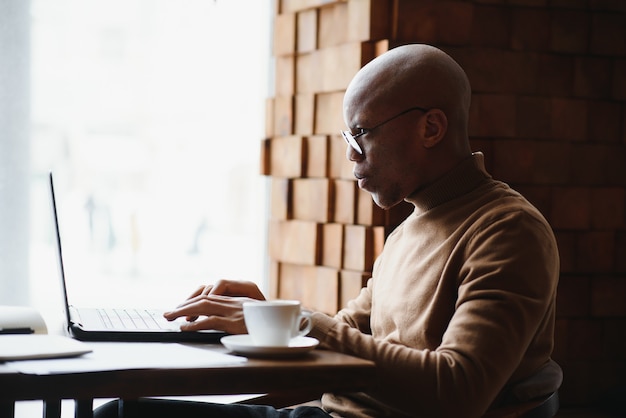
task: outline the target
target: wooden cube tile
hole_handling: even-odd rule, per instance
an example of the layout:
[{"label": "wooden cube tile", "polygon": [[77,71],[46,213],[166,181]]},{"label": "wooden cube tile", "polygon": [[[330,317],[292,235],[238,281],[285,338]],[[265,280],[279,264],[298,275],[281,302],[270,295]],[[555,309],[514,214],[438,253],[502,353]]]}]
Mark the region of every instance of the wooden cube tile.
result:
[{"label": "wooden cube tile", "polygon": [[286,263],[280,263],[279,267],[278,292],[279,299],[289,299],[298,300],[306,307],[314,307],[317,303],[317,272],[314,266],[308,266]]},{"label": "wooden cube tile", "polygon": [[329,155],[329,138],[325,135],[313,135],[305,137],[306,149],[306,177],[328,177]]},{"label": "wooden cube tile", "polygon": [[348,29],[347,36],[349,40],[357,40],[361,41],[378,40],[390,36],[390,14],[393,8],[389,0],[349,0],[348,3],[346,25]]},{"label": "wooden cube tile", "polygon": [[271,139],[270,148],[270,172],[272,176],[279,177],[293,178],[302,176],[304,172],[305,151],[304,148],[304,139],[299,136],[287,136],[283,137],[276,137]]},{"label": "wooden cube tile", "polygon": [[316,266],[316,300],[314,308],[318,311],[320,311],[329,315],[333,315],[338,311],[339,305],[340,281],[340,274],[338,270],[334,268]]},{"label": "wooden cube tile", "polygon": [[319,71],[319,63],[320,57],[317,51],[312,51],[314,52],[300,54],[296,57],[295,66],[295,83],[296,93],[314,93],[320,91],[321,77],[321,71]]},{"label": "wooden cube tile", "polygon": [[357,196],[357,216],[356,223],[362,225],[384,225],[386,220],[386,212],[378,206],[376,204],[373,200],[370,193],[364,190],[358,189]]},{"label": "wooden cube tile", "polygon": [[318,9],[312,9],[297,13],[297,24],[296,49],[298,53],[311,52],[317,48],[318,24]]},{"label": "wooden cube tile", "polygon": [[335,269],[325,267],[305,266],[286,263],[279,263],[278,268],[277,291],[277,297],[283,299],[292,299],[301,301],[303,307],[326,313],[330,315],[336,313],[339,305],[339,271]]},{"label": "wooden cube tile", "polygon": [[322,238],[321,265],[331,267],[338,269],[341,269],[343,264],[343,230],[344,226],[342,224],[334,223],[327,223],[322,226]]},{"label": "wooden cube tile", "polygon": [[340,273],[340,293],[339,297],[340,309],[345,308],[349,301],[357,297],[364,286],[366,286],[367,281],[371,276],[371,274],[366,272],[350,271],[342,270]]},{"label": "wooden cube tile", "polygon": [[295,112],[294,130],[297,135],[309,135],[313,133],[314,125],[315,101],[315,95],[312,93],[303,93],[295,95],[295,107],[294,114]]},{"label": "wooden cube tile", "polygon": [[271,260],[304,265],[319,265],[321,258],[321,242],[322,230],[321,225],[313,222],[294,220],[269,220],[268,245],[269,256]]},{"label": "wooden cube tile", "polygon": [[302,178],[293,180],[293,214],[295,219],[309,221],[313,221],[323,223],[332,221],[333,207],[331,197],[333,189],[333,184],[331,180],[322,178]]},{"label": "wooden cube tile", "polygon": [[293,212],[292,197],[293,193],[292,180],[284,178],[275,177],[271,178],[270,203],[271,219],[286,220],[293,218]]},{"label": "wooden cube tile", "polygon": [[[466,2],[422,2],[410,0],[400,0],[395,2],[396,7],[393,38],[404,41],[418,39],[422,42],[434,44],[467,45],[471,40],[473,18],[475,17],[474,4]],[[415,24],[424,16],[428,16],[428,24]]]},{"label": "wooden cube tile", "polygon": [[329,177],[333,178],[350,179],[354,180],[354,176],[352,172],[353,168],[353,163],[346,158],[347,145],[340,133],[330,136],[329,147]]},{"label": "wooden cube tile", "polygon": [[291,12],[295,12],[314,8],[333,4],[339,2],[343,2],[346,0],[281,0],[280,9],[282,13]]},{"label": "wooden cube tile", "polygon": [[339,179],[334,180],[335,188],[334,201],[335,199],[334,212],[334,218],[335,222],[346,224],[352,224],[355,222],[356,202],[358,188],[355,181],[351,180],[346,180]]},{"label": "wooden cube tile", "polygon": [[319,21],[318,44],[318,48],[322,49],[333,46],[339,45],[348,41],[348,34],[349,28],[347,27],[348,15],[348,7],[346,3],[337,3],[333,5],[319,9]]},{"label": "wooden cube tile", "polygon": [[345,90],[355,74],[359,71],[363,64],[370,61],[374,56],[373,45],[359,42],[351,42],[319,50],[320,58],[320,69],[321,76],[320,87],[320,91],[329,92],[340,90]]},{"label": "wooden cube tile", "polygon": [[286,13],[275,16],[274,23],[274,48],[273,52],[275,56],[290,55],[295,52],[296,38],[296,15],[293,13]]},{"label": "wooden cube tile", "polygon": [[269,288],[267,297],[270,299],[275,299],[279,298],[279,267],[280,263],[278,261],[270,260],[269,265]]},{"label": "wooden cube tile", "polygon": [[265,139],[261,141],[260,148],[260,174],[267,176],[271,174],[271,139]]},{"label": "wooden cube tile", "polygon": [[344,269],[359,271],[371,271],[374,260],[374,243],[372,229],[373,228],[359,225],[346,225],[344,229],[344,242],[343,265]]},{"label": "wooden cube tile", "polygon": [[295,88],[295,60],[294,56],[289,55],[285,56],[277,56],[275,59],[275,96],[289,96],[294,94]]},{"label": "wooden cube tile", "polygon": [[384,39],[379,41],[374,42],[373,47],[373,58],[377,57],[389,51],[391,48],[399,45],[392,45],[388,39]]},{"label": "wooden cube tile", "polygon": [[339,92],[335,92],[321,93],[316,95],[315,124],[314,134],[337,134],[346,127],[343,118],[343,101],[344,91]]},{"label": "wooden cube tile", "polygon": [[273,113],[274,120],[273,123],[274,136],[285,136],[293,134],[293,96],[276,96],[273,101],[274,106]]}]

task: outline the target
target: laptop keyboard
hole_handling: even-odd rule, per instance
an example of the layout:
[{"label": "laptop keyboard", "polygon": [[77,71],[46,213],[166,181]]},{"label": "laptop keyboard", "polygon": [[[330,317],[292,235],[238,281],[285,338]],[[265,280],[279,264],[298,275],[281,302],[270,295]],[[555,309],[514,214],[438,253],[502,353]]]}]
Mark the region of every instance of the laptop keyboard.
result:
[{"label": "laptop keyboard", "polygon": [[157,330],[162,328],[155,317],[155,313],[149,310],[129,309],[97,309],[98,313],[103,323],[107,329],[140,329]]}]

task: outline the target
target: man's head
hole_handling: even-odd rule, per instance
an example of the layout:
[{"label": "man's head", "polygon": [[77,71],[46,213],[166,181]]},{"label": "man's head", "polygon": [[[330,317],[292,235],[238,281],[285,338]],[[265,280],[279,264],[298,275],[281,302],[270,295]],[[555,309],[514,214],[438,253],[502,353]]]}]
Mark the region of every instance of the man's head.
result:
[{"label": "man's head", "polygon": [[468,141],[467,127],[471,90],[465,73],[455,61],[441,50],[427,45],[415,44],[395,48],[371,61],[358,72],[346,90],[343,107],[345,122],[362,152],[348,146],[347,157],[355,163],[354,172],[361,188],[371,193],[375,202],[382,208],[390,208],[401,201],[413,192],[439,178],[471,153]]}]

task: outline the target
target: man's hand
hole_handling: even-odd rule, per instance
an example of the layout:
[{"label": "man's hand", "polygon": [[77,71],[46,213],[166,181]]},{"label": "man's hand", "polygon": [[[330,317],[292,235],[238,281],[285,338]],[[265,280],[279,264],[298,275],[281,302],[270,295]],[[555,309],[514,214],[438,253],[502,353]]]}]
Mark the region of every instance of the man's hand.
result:
[{"label": "man's hand", "polygon": [[224,331],[231,334],[242,334],[247,332],[243,316],[242,306],[245,301],[266,299],[254,282],[244,281],[221,280],[212,285],[202,286],[190,295],[188,299],[175,309],[164,314],[165,318],[171,321],[182,316],[186,317],[188,323],[181,326],[181,330],[190,331],[209,329],[215,329]]}]

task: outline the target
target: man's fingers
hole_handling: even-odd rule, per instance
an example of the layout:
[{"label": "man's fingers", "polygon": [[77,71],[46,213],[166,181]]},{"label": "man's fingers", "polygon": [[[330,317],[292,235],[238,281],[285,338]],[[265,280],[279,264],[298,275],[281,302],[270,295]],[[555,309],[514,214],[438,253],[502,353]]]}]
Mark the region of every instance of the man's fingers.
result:
[{"label": "man's fingers", "polygon": [[228,318],[217,316],[208,316],[197,321],[181,325],[181,330],[186,331],[190,331],[209,330],[214,329],[223,331],[230,334],[243,334],[247,332],[247,330],[243,321],[233,318]]},{"label": "man's fingers", "polygon": [[221,316],[230,316],[235,314],[242,309],[239,302],[231,298],[214,295],[200,295],[186,301],[175,309],[171,311],[164,313],[164,317],[169,320],[173,320],[180,317],[185,316],[188,318],[195,318],[196,321],[199,316],[210,316],[214,315]]},{"label": "man's fingers", "polygon": [[164,317],[170,321],[183,317],[188,321],[181,328],[187,330],[218,329],[231,333],[245,333],[245,324],[243,319],[242,304],[244,300],[264,300],[265,298],[255,283],[247,281],[220,280],[213,285],[200,286],[183,302],[171,311],[164,313]]},{"label": "man's fingers", "polygon": [[253,299],[264,300],[264,296],[258,287],[254,282],[248,281],[218,280],[213,286],[209,294],[216,295],[220,295],[234,297],[248,297]]},{"label": "man's fingers", "polygon": [[191,299],[203,294],[207,294],[211,291],[212,285],[203,285],[199,287],[192,293],[192,294],[188,296],[187,300]]}]

